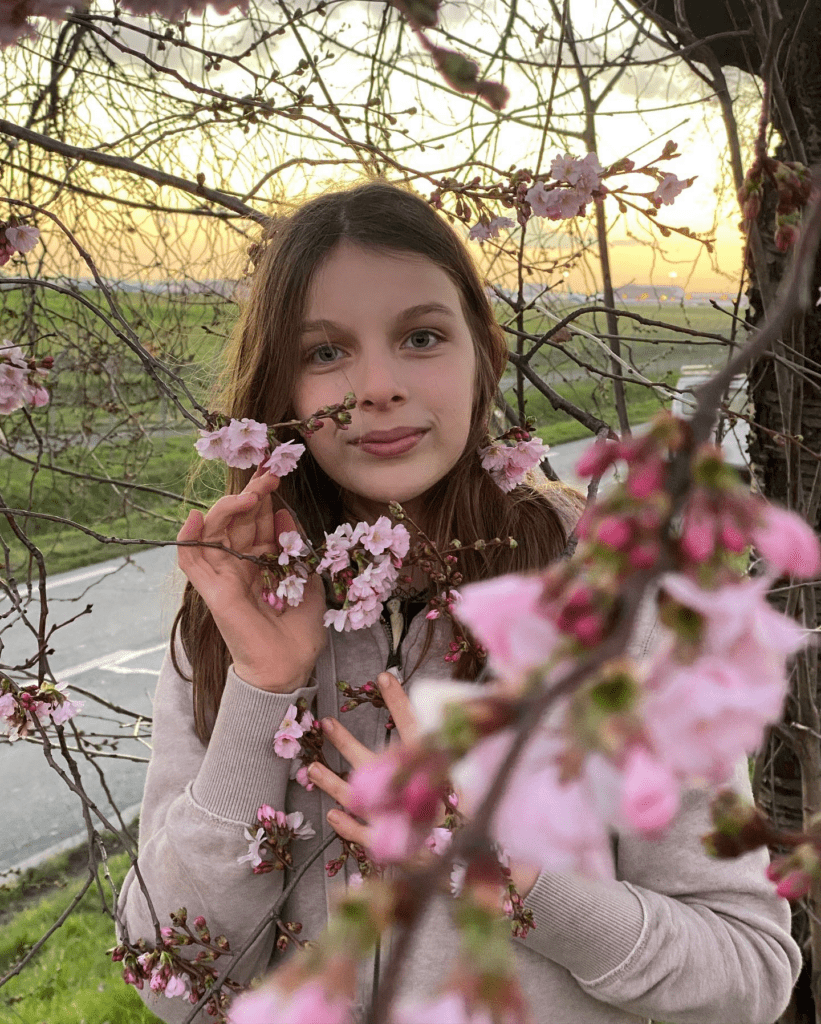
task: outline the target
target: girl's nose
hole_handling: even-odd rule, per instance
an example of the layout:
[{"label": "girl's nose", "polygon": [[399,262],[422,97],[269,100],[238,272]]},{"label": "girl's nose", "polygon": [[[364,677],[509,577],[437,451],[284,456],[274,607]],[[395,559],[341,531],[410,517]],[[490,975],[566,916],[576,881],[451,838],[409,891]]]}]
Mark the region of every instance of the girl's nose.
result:
[{"label": "girl's nose", "polygon": [[390,354],[382,354],[362,360],[356,391],[359,407],[364,410],[372,411],[391,408],[401,404],[407,400],[407,389]]}]

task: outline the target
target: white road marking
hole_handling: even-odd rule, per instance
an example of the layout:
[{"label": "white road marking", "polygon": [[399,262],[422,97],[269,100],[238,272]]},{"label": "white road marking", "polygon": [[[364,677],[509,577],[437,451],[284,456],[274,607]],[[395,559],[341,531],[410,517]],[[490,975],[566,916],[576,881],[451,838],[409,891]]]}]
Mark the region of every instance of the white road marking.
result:
[{"label": "white road marking", "polygon": [[[120,567],[112,569],[110,565],[105,564],[101,566],[93,567],[83,572],[57,579],[47,578],[47,592],[50,592],[56,588],[90,579],[98,576],[111,575],[119,571]],[[39,598],[39,580],[32,580],[32,595]],[[0,602],[9,599],[5,593],[0,596]],[[23,584],[17,584],[22,587]]]},{"label": "white road marking", "polygon": [[56,670],[54,674],[58,680],[64,680],[95,668],[107,669],[140,656],[167,649],[167,643],[163,643],[139,650],[120,650],[86,662],[76,665],[64,670]]},{"label": "white road marking", "polygon": [[114,665],[108,666],[100,666],[103,670],[115,673],[127,675],[140,674],[145,674],[158,677],[160,673],[159,669],[153,670],[153,669],[137,667],[122,667],[118,665]]}]

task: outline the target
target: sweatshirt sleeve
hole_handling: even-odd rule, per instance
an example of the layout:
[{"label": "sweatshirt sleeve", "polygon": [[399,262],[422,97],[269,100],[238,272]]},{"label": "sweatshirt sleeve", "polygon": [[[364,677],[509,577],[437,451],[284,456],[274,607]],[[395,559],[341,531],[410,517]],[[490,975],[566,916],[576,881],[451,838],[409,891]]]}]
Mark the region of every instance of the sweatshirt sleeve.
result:
[{"label": "sweatshirt sleeve", "polygon": [[[800,952],[790,935],[790,906],[777,896],[764,874],[768,856],[762,850],[731,861],[706,856],[699,837],[710,831],[708,794],[693,790],[685,795],[680,815],[662,839],[651,841],[631,835],[619,835],[616,861],[617,879],[600,881],[543,873],[524,903],[533,910],[536,927],[522,943],[568,970],[583,990],[596,999],[642,1017],[678,1024],[771,1024],[785,1008],[801,964]],[[740,765],[733,784],[739,793],[751,795],[745,765]]]},{"label": "sweatshirt sleeve", "polygon": [[[168,653],[162,666],[154,699],[153,746],[142,803],[138,865],[161,927],[170,925],[169,914],[184,905],[190,919],[204,915],[212,936],[226,935],[232,950],[239,950],[282,891],[282,871],[254,875],[248,863],[236,860],[249,851],[244,831],[255,819],[257,808],[264,803],[284,810],[290,762],[274,754],[273,738],[290,704],[302,697],[312,701],[317,687],[309,686],[288,694],[270,694],[246,683],[230,668],[216,721],[208,746],[197,737],[194,725],[191,684],[177,673]],[[121,926],[133,942],[142,937],[153,946],[154,928],[145,895],[132,867],[125,880],[119,903]],[[275,936],[269,928],[231,971],[230,977],[244,985],[268,966]],[[184,1000],[150,993],[147,986],[140,994],[153,1013],[171,1024],[183,1021],[192,1007]],[[185,669],[187,662],[178,644],[178,663]],[[200,1012],[196,1021],[213,1019]]]}]

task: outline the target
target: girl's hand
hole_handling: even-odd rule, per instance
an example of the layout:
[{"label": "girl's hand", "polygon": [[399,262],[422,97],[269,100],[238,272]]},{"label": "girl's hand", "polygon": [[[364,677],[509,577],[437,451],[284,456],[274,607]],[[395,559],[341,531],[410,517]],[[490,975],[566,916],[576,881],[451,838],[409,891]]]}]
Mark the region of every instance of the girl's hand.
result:
[{"label": "girl's hand", "polygon": [[[391,673],[382,672],[377,679],[381,695],[395,723],[400,739],[404,742],[413,742],[418,736],[418,725],[410,700],[399,682]],[[333,719],[323,719],[322,725],[324,733],[354,770],[379,756],[362,744],[339,722]],[[345,808],[349,805],[350,785],[325,766],[315,762],[308,770],[309,779]],[[342,838],[369,849],[369,826],[360,822],[344,810],[334,809],[328,813],[328,821]],[[525,897],[533,887],[540,874],[539,869],[511,862],[509,866],[512,879],[520,896]],[[471,812],[460,798],[459,809],[463,815]]]},{"label": "girl's hand", "polygon": [[[417,721],[410,700],[398,680],[390,672],[382,672],[377,678],[381,695],[395,724],[398,735],[403,742],[412,742],[418,735]],[[336,719],[322,719],[323,733],[354,770],[371,761],[375,760],[379,755],[362,744]],[[349,807],[350,785],[328,768],[315,761],[308,769],[309,779],[344,808]],[[369,849],[369,826],[360,822],[344,810],[335,809],[329,812],[328,821],[342,838]]]},{"label": "girl's hand", "polygon": [[[261,599],[262,581],[260,565],[216,549],[193,545],[178,548],[178,564],[207,605],[228,648],[237,674],[250,684],[271,692],[292,692],[305,684],[328,637],[323,622],[325,607],[324,590],[320,578],[314,574],[306,585],[302,604],[278,612]],[[277,536],[296,527],[290,514],[281,510],[274,514],[270,496],[279,484],[279,478],[259,469],[240,494],[221,497],[205,515],[192,509],[176,540],[180,542],[205,541],[219,543],[238,552],[255,556],[278,551]]]}]

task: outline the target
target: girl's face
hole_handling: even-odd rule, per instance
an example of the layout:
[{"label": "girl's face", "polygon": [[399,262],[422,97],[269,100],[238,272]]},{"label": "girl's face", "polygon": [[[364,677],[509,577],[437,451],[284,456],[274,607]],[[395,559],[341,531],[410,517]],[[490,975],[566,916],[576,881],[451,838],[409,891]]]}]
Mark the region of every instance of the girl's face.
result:
[{"label": "girl's face", "polygon": [[328,421],[306,443],[321,468],[344,489],[356,517],[373,521],[392,499],[401,503],[415,520],[423,511],[420,497],[451,470],[463,452],[470,432],[476,361],[472,337],[462,311],[459,290],[446,273],[429,259],[411,254],[387,254],[343,242],[333,249],[315,274],[308,296],[295,398],[296,417],[305,418],[324,405],[340,402],[350,390],[358,398],[351,425],[344,431]]}]

